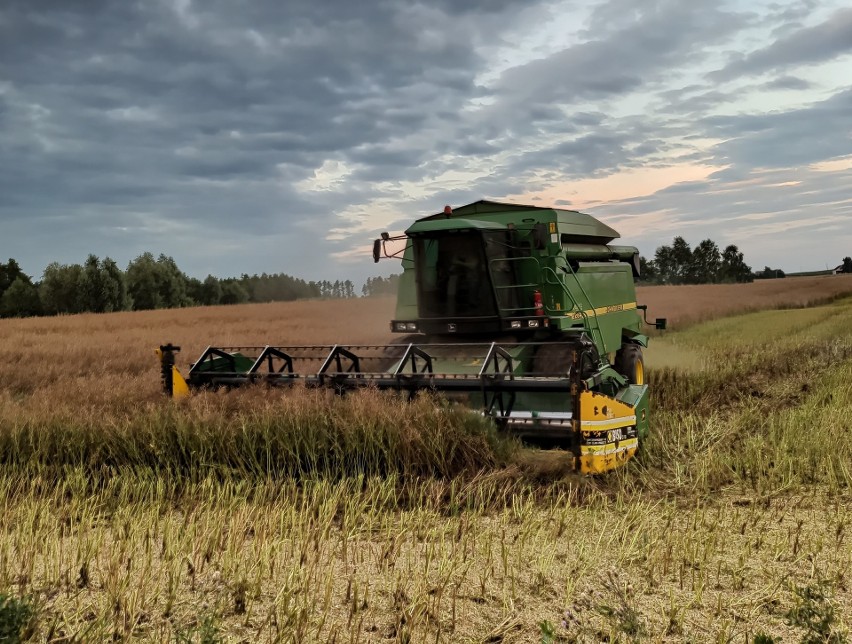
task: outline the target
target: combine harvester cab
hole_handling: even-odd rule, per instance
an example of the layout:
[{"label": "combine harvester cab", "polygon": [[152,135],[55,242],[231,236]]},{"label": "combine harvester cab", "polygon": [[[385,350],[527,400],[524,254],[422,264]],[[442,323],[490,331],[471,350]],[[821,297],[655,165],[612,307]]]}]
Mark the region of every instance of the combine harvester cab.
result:
[{"label": "combine harvester cab", "polygon": [[[374,258],[401,258],[403,269],[391,331],[406,335],[400,343],[383,346],[308,346],[208,347],[183,378],[175,366],[176,346],[164,345],[159,350],[165,392],[179,398],[198,388],[232,387],[254,382],[332,387],[340,392],[366,386],[410,392],[433,389],[489,415],[499,427],[528,439],[557,444],[573,453],[577,471],[598,474],[622,465],[634,455],[648,428],[648,394],[641,349],[647,345],[633,283],[640,267],[636,248],[610,244],[619,234],[587,214],[565,210],[481,201],[417,220],[402,236],[384,235],[374,243]],[[664,318],[652,323],[659,329],[665,329]]]}]

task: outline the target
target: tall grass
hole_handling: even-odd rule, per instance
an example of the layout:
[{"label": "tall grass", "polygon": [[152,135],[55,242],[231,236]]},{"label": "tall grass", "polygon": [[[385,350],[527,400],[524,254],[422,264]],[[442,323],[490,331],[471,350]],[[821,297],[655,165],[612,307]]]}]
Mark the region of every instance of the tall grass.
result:
[{"label": "tall grass", "polygon": [[392,475],[449,478],[505,465],[515,444],[497,433],[482,417],[462,407],[451,407],[435,396],[423,395],[410,403],[398,395],[376,391],[357,392],[344,398],[325,390],[299,389],[285,392],[258,387],[226,395],[213,393],[199,395],[182,404],[164,400],[123,415],[77,417],[65,414],[43,419],[11,419],[0,428],[0,465],[55,470],[67,467],[81,468],[92,476],[128,469],[150,469],[158,474],[197,478],[210,472],[276,478],[321,478],[338,479],[361,475]]}]

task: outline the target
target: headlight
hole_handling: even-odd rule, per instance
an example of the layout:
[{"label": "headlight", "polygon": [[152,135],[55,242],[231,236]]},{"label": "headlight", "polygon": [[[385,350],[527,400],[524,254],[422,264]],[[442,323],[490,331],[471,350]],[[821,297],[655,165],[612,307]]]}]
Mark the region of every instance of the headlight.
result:
[{"label": "headlight", "polygon": [[539,320],[528,320],[528,326],[532,328],[539,327]]},{"label": "headlight", "polygon": [[517,320],[513,320],[510,324],[510,328],[514,329],[521,328],[521,321]]},{"label": "headlight", "polygon": [[410,332],[418,330],[418,326],[416,322],[394,321],[392,324],[392,331],[397,332]]}]

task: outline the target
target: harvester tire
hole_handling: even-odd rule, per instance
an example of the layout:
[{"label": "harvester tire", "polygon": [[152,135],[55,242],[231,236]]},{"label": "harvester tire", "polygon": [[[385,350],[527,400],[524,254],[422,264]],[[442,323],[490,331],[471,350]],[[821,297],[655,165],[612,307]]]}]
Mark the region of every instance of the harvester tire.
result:
[{"label": "harvester tire", "polygon": [[633,343],[623,343],[621,349],[616,353],[615,362],[615,367],[616,371],[627,379],[629,384],[640,385],[646,384],[645,370],[641,347],[637,344]]}]

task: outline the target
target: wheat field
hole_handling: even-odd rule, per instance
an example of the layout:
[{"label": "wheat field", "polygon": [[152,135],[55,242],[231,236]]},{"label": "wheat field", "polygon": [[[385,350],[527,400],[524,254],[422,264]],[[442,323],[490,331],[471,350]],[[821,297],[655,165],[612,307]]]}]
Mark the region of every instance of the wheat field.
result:
[{"label": "wheat field", "polygon": [[639,458],[609,477],[577,478],[559,452],[537,452],[497,434],[483,419],[429,396],[411,402],[370,390],[344,398],[316,390],[212,392],[178,404],[162,398],[153,348],[168,341],[184,346],[183,365],[209,344],[387,343],[393,298],[306,302],[0,321],[0,641],[556,642],[647,641],[841,642],[848,640],[852,612],[850,530],[852,526],[852,448],[843,438],[852,427],[852,298],[852,278],[842,277],[781,279],[742,286],[641,288],[650,316],[668,316],[676,330],[653,338],[649,356],[653,411],[652,432]]}]

